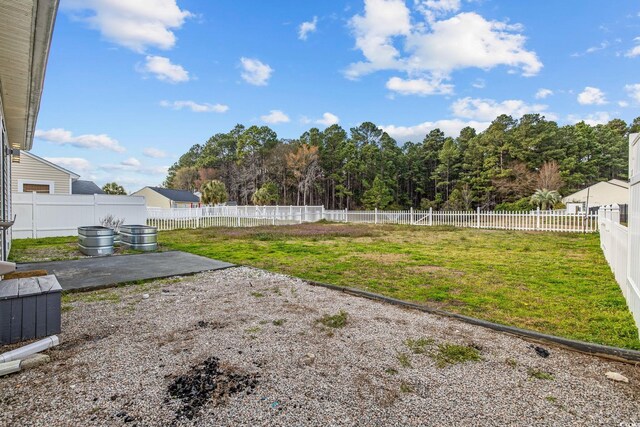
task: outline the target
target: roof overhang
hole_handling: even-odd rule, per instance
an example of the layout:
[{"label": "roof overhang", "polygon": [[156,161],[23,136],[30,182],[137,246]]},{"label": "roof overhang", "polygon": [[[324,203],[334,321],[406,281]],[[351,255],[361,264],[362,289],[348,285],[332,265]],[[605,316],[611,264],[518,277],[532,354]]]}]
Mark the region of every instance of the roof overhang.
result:
[{"label": "roof overhang", "polygon": [[9,143],[13,149],[31,150],[42,92],[47,61],[49,53],[55,18],[58,6],[58,0],[0,0],[0,95]]}]

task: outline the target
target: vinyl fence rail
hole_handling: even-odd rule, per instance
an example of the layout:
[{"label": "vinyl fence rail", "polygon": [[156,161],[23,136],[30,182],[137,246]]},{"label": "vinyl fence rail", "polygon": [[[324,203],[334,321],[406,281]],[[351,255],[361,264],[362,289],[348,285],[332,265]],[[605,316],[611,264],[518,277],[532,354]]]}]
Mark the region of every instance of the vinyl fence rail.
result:
[{"label": "vinyl fence rail", "polygon": [[196,228],[222,226],[229,227],[248,227],[264,225],[285,225],[323,220],[337,222],[383,224],[399,224],[421,226],[434,226],[443,225],[470,228],[537,231],[578,232],[596,232],[598,227],[597,214],[573,214],[562,211],[543,211],[539,210],[518,212],[474,211],[462,211],[406,210],[385,211],[376,209],[367,211],[341,210],[327,210],[322,206],[222,206],[206,207],[195,208],[148,209],[148,225],[156,226],[160,230],[169,230],[183,228]]}]

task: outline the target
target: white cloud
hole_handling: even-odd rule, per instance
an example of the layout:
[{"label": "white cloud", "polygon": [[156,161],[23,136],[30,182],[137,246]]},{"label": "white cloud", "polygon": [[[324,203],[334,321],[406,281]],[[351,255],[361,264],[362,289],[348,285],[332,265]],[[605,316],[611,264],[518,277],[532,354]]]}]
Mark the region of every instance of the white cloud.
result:
[{"label": "white cloud", "polygon": [[462,128],[469,126],[480,132],[486,129],[490,124],[490,122],[472,121],[465,121],[458,119],[448,119],[446,120],[440,120],[433,122],[428,121],[412,126],[399,126],[393,125],[381,126],[381,128],[397,141],[401,143],[407,141],[418,142],[422,141],[427,133],[437,128],[441,130],[448,136],[457,137]]},{"label": "white cloud", "polygon": [[145,57],[145,64],[141,67],[139,67],[139,71],[152,74],[159,80],[172,83],[186,82],[190,80],[189,72],[180,65],[171,63],[170,59],[162,56],[152,56],[150,55]]},{"label": "white cloud", "polygon": [[339,117],[329,112],[325,112],[322,117],[322,118],[315,121],[315,123],[323,125],[327,127],[339,123]]},{"label": "white cloud", "polygon": [[635,57],[640,56],[640,37],[636,37],[634,40],[635,43],[636,41],[636,45],[625,53],[625,56],[630,57]]},{"label": "white cloud", "polygon": [[286,123],[290,121],[290,119],[285,113],[280,110],[270,110],[270,113],[266,115],[260,116],[261,120],[267,123],[272,124]]},{"label": "white cloud", "polygon": [[143,175],[166,175],[168,170],[168,166],[142,166],[141,164],[135,165],[136,162],[141,163],[134,158],[130,158],[118,164],[105,164],[100,166],[100,169],[109,172],[118,171],[129,172],[138,174]]},{"label": "white cloud", "polygon": [[605,40],[598,45],[587,48],[584,52],[580,53],[574,53],[570,56],[575,57],[579,57],[594,53],[598,51],[606,49],[610,45],[608,41]]},{"label": "white cloud", "polygon": [[404,67],[399,59],[400,53],[394,46],[392,42],[392,37],[409,35],[411,31],[410,12],[403,0],[365,0],[365,15],[356,15],[349,21],[356,40],[356,47],[361,50],[368,62],[362,62],[351,64],[345,73],[348,78],[355,78],[373,71],[385,69],[403,69]]},{"label": "white cloud", "polygon": [[180,9],[175,0],[137,0],[133,1],[117,0],[67,0],[61,3],[61,7],[73,13],[75,18],[88,23],[91,27],[99,31],[105,39],[140,53],[144,52],[149,47],[154,47],[166,50],[171,48],[175,45],[176,37],[173,31],[180,28],[186,19],[193,15],[188,11]]},{"label": "white cloud", "polygon": [[262,86],[266,85],[274,70],[268,65],[257,59],[243,57],[240,59],[243,72],[242,70],[241,76],[247,83],[258,86]]},{"label": "white cloud", "polygon": [[436,11],[447,12],[455,12],[459,10],[461,6],[460,0],[423,0],[423,4],[428,8]]},{"label": "white cloud", "polygon": [[625,108],[629,106],[629,103],[626,101],[625,101],[622,100],[617,102],[618,106],[623,107],[621,108]]},{"label": "white cloud", "polygon": [[478,78],[472,84],[473,87],[478,89],[482,89],[486,87],[486,82],[484,79]]},{"label": "white cloud", "polygon": [[189,109],[194,112],[210,112],[223,113],[229,110],[229,106],[222,104],[198,103],[189,100],[175,101],[171,102],[166,100],[164,100],[160,102],[161,107],[171,108],[175,110],[180,110],[185,108]]},{"label": "white cloud", "polygon": [[299,27],[298,34],[298,38],[301,40],[307,40],[308,34],[311,33],[315,32],[317,28],[317,20],[318,22],[317,16],[314,16],[312,20],[312,21],[303,22]]},{"label": "white cloud", "polygon": [[607,103],[605,98],[605,94],[598,88],[592,87],[585,87],[585,89],[578,95],[577,99],[580,104],[585,105],[602,105]]},{"label": "white cloud", "polygon": [[519,69],[524,76],[536,75],[543,66],[535,52],[525,49],[526,37],[522,35],[522,26],[487,20],[477,13],[460,13],[447,19],[437,20],[432,12],[453,12],[459,9],[459,1],[435,1],[417,2],[416,8],[425,14],[426,21],[411,21],[411,12],[403,0],[366,0],[364,14],[353,16],[350,22],[356,46],[367,60],[350,64],[345,73],[346,78],[354,79],[379,70],[393,70],[406,72],[409,80],[425,79],[430,81],[447,79],[454,70],[473,67],[487,70],[502,65],[510,67],[510,72]]},{"label": "white cloud", "polygon": [[55,128],[48,130],[36,130],[35,137],[58,145],[70,145],[75,147],[93,149],[104,149],[117,152],[123,152],[127,150],[120,145],[118,141],[105,134],[86,134],[74,136],[72,132],[61,128]]},{"label": "white cloud", "polygon": [[156,148],[150,147],[148,147],[143,149],[143,153],[146,157],[155,158],[164,158],[168,157],[167,153],[164,151]]},{"label": "white cloud", "polygon": [[594,126],[600,124],[605,124],[609,122],[611,118],[610,114],[606,112],[595,112],[597,113],[590,114],[584,117],[572,114],[567,117],[568,122],[572,124],[578,123],[582,121],[589,125]]},{"label": "white cloud", "polygon": [[87,159],[78,157],[45,157],[45,161],[46,160],[57,165],[76,173],[80,175],[85,175],[92,170],[92,165]]},{"label": "white cloud", "polygon": [[554,93],[552,90],[544,88],[541,88],[536,92],[535,97],[537,99],[544,99],[554,94]]},{"label": "white cloud", "polygon": [[416,79],[404,79],[397,77],[391,77],[386,84],[386,88],[402,95],[418,95],[422,96],[438,94],[449,94],[453,92],[453,85],[442,83],[442,79],[437,79],[427,80],[422,78]]},{"label": "white cloud", "polygon": [[466,98],[459,99],[452,104],[451,108],[455,116],[469,119],[473,119],[483,121],[491,121],[501,114],[506,114],[518,118],[525,114],[536,113],[544,114],[548,118],[553,120],[557,117],[554,114],[546,112],[548,105],[538,104],[528,104],[521,100],[507,100],[500,102],[490,99],[483,99],[466,97]]},{"label": "white cloud", "polygon": [[141,166],[141,162],[137,159],[133,157],[131,157],[121,162],[122,165],[127,166],[135,167],[139,167]]},{"label": "white cloud", "polygon": [[630,98],[637,103],[640,103],[640,83],[635,83],[637,84],[628,84],[624,86],[624,88]]}]

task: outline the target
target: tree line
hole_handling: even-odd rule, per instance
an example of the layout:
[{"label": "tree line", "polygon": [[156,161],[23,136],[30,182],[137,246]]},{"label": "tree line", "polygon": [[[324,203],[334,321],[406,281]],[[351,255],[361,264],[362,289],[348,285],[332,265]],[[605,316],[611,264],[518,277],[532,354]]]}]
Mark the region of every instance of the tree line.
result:
[{"label": "tree line", "polygon": [[322,205],[330,209],[384,208],[391,209],[409,208],[470,209],[478,206],[484,209],[527,209],[531,207],[531,197],[538,189],[565,195],[599,181],[615,178],[628,179],[628,134],[640,131],[640,116],[629,125],[619,118],[593,126],[583,122],[562,126],[538,114],[528,114],[516,119],[504,114],[498,117],[480,134],[470,127],[464,127],[456,138],[448,137],[439,129],[431,130],[420,143],[405,142],[401,145],[374,123],[365,122],[347,131],[337,124],[322,130],[311,128],[296,139],[281,139],[267,126],[236,126],[229,132],[216,134],[203,144],[195,144],[171,166],[164,185],[169,188],[196,191],[212,180],[221,181],[226,198],[239,204]]}]

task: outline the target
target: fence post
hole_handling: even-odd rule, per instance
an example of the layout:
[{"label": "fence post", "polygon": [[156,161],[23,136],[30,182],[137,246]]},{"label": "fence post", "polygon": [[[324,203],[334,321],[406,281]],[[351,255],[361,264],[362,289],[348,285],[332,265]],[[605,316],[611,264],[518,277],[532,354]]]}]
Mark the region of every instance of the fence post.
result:
[{"label": "fence post", "polygon": [[278,216],[278,205],[275,206],[275,211],[274,215],[277,216]]},{"label": "fence post", "polygon": [[319,219],[324,220],[325,218],[325,209],[323,204],[321,207],[321,218]]},{"label": "fence post", "polygon": [[611,219],[613,223],[620,223],[620,209],[619,205],[614,203],[615,204],[611,205]]},{"label": "fence post", "polygon": [[429,209],[429,226],[432,226],[433,224],[433,209],[431,206]]},{"label": "fence post", "polygon": [[411,207],[410,210],[410,225],[414,225],[414,214],[413,207]]},{"label": "fence post", "polygon": [[477,208],[477,228],[480,229],[481,225],[481,209],[479,205]]},{"label": "fence post", "polygon": [[345,217],[344,222],[347,223],[348,221],[348,208],[345,208]]},{"label": "fence post", "polygon": [[375,208],[374,211],[374,224],[377,224],[378,222],[378,208]]},{"label": "fence post", "polygon": [[303,215],[302,209],[303,208],[299,207],[299,224],[302,224],[303,220],[302,214]]},{"label": "fence post", "polygon": [[540,230],[540,226],[541,214],[540,207],[538,207],[536,211],[536,230]]},{"label": "fence post", "polygon": [[236,209],[236,226],[239,227],[240,227],[240,214],[239,209]]},{"label": "fence post", "polygon": [[32,238],[37,238],[37,206],[37,194],[34,190],[34,192],[32,192]]},{"label": "fence post", "polygon": [[94,194],[93,197],[93,211],[94,221],[94,225],[98,225],[99,221],[99,218],[97,218],[97,211],[96,213],[97,205],[97,194]]}]

